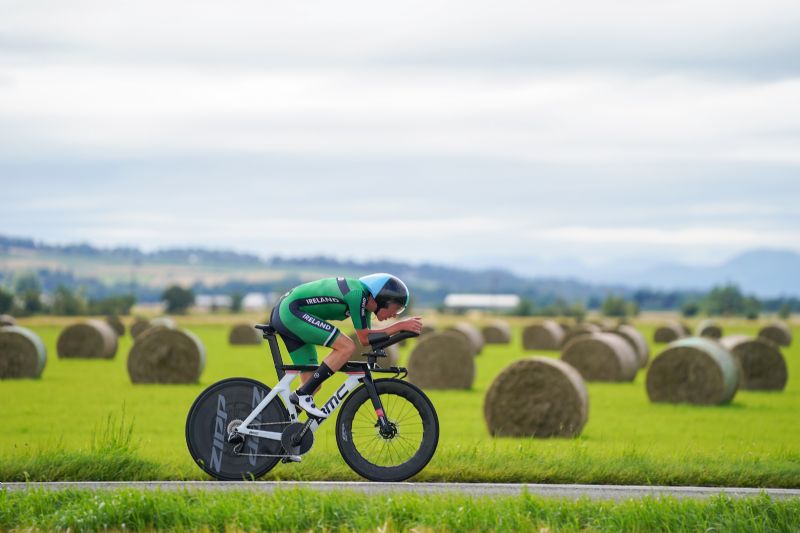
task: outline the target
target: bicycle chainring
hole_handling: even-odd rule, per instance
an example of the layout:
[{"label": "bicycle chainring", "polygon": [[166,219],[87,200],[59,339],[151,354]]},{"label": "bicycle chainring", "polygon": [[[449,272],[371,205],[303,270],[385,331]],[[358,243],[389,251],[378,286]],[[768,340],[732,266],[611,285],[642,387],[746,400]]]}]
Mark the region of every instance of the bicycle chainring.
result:
[{"label": "bicycle chainring", "polygon": [[302,455],[306,453],[312,448],[314,441],[314,433],[309,428],[298,444],[294,444],[295,437],[305,428],[305,423],[296,422],[287,426],[282,433],[281,438],[281,442],[286,453],[292,455]]}]

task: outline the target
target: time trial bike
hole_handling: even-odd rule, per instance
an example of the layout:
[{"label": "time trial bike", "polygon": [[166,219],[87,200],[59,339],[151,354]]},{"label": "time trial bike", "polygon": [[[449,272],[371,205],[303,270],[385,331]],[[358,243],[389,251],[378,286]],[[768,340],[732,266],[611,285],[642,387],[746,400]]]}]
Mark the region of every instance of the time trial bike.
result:
[{"label": "time trial bike", "polygon": [[[257,380],[244,377],[228,378],[212,384],[201,393],[190,408],[186,423],[186,438],[189,451],[197,465],[212,477],[222,480],[255,480],[268,472],[280,462],[297,462],[312,449],[316,432],[325,420],[309,415],[305,423],[298,420],[299,411],[289,400],[292,383],[301,372],[312,371],[319,367],[312,365],[283,365],[275,329],[269,324],[257,324],[271,351],[279,381],[272,389]],[[438,443],[439,425],[437,413],[432,403],[420,388],[404,380],[408,370],[394,366],[381,369],[377,360],[386,356],[384,348],[418,334],[403,332],[392,335],[370,334],[371,351],[363,354],[367,361],[350,361],[339,370],[348,376],[321,408],[328,416],[341,407],[336,420],[335,434],[339,451],[346,463],[359,475],[373,481],[402,481],[420,472],[433,457]],[[393,376],[375,379],[374,374]]]}]

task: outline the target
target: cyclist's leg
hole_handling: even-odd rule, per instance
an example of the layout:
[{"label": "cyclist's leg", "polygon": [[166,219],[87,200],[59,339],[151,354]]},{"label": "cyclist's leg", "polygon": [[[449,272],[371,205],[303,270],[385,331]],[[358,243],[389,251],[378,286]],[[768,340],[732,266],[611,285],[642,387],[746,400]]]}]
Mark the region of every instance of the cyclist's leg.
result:
[{"label": "cyclist's leg", "polygon": [[[305,343],[296,335],[285,327],[279,320],[275,321],[275,316],[273,315],[273,325],[280,334],[283,339],[294,365],[318,365],[316,347],[314,344]],[[313,401],[313,396],[319,389],[319,385],[310,394],[307,398],[298,398],[296,393],[291,394],[290,399],[297,407],[317,416],[325,415],[316,406]],[[313,376],[316,372],[302,372],[300,375],[301,383],[300,388],[302,388]]]},{"label": "cyclist's leg", "polygon": [[271,324],[280,335],[289,353],[294,365],[318,365],[316,347],[301,337],[296,330],[289,327],[293,324],[290,316],[288,322],[284,318],[286,314],[282,316],[279,310],[281,306],[276,306],[272,311],[270,319]]},{"label": "cyclist's leg", "polygon": [[[293,351],[288,352],[294,364],[299,365],[319,365],[317,354],[316,346],[312,344],[303,344],[302,346]],[[312,376],[313,372],[309,371],[310,372],[302,372],[300,375],[301,384],[305,384]]]},{"label": "cyclist's leg", "polygon": [[[339,370],[351,357],[355,348],[353,341],[348,337],[344,335],[339,335],[331,345],[332,351],[325,357],[324,361],[328,367],[335,372]],[[316,346],[310,344],[306,344],[289,354],[293,362],[298,365],[318,365]],[[300,376],[301,383],[304,384],[312,377],[313,372],[303,372]],[[319,389],[318,386],[313,393],[314,395]]]},{"label": "cyclist's leg", "polygon": [[331,345],[332,350],[324,359],[324,361],[333,371],[337,371],[349,361],[355,351],[355,344],[347,335],[339,335]]},{"label": "cyclist's leg", "polygon": [[346,363],[355,350],[355,346],[352,340],[346,336],[336,333],[332,345],[333,350],[310,376],[304,376],[303,384],[290,396],[290,401],[311,415],[320,418],[327,418],[327,413],[315,405],[313,395],[319,390],[320,386]]},{"label": "cyclist's leg", "polygon": [[274,315],[281,328],[287,329],[291,337],[299,342],[292,347],[287,344],[292,360],[297,364],[316,364],[316,346],[332,347],[332,352],[315,371],[301,375],[301,384],[289,399],[296,405],[314,416],[323,418],[328,416],[314,405],[313,397],[323,382],[330,377],[345,364],[355,350],[355,344],[348,338],[340,334],[339,329],[323,320],[297,308],[283,300]]}]

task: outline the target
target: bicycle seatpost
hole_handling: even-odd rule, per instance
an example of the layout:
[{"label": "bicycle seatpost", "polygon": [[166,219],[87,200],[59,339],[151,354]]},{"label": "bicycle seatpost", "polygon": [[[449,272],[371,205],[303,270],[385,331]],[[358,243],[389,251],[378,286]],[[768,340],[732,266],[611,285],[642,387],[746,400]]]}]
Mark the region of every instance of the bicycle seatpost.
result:
[{"label": "bicycle seatpost", "polygon": [[283,378],[285,374],[283,367],[283,362],[280,353],[279,345],[278,345],[276,336],[274,333],[268,336],[267,341],[271,351],[276,370],[277,376],[279,380]]},{"label": "bicycle seatpost", "polygon": [[256,324],[255,328],[263,332],[263,338],[266,339],[272,355],[278,379],[283,379],[285,372],[283,369],[283,361],[280,353],[280,349],[277,342],[276,331],[270,324]]}]

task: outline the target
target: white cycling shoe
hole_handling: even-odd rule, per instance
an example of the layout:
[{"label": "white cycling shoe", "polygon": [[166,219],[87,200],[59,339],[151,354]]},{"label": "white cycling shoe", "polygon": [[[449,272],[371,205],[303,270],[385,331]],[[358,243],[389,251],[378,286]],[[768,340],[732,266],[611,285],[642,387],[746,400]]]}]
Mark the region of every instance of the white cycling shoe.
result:
[{"label": "white cycling shoe", "polygon": [[316,406],[312,395],[300,395],[295,391],[290,396],[290,401],[296,406],[303,410],[310,415],[315,416],[313,417],[324,419],[328,417],[328,414],[321,410]]}]

